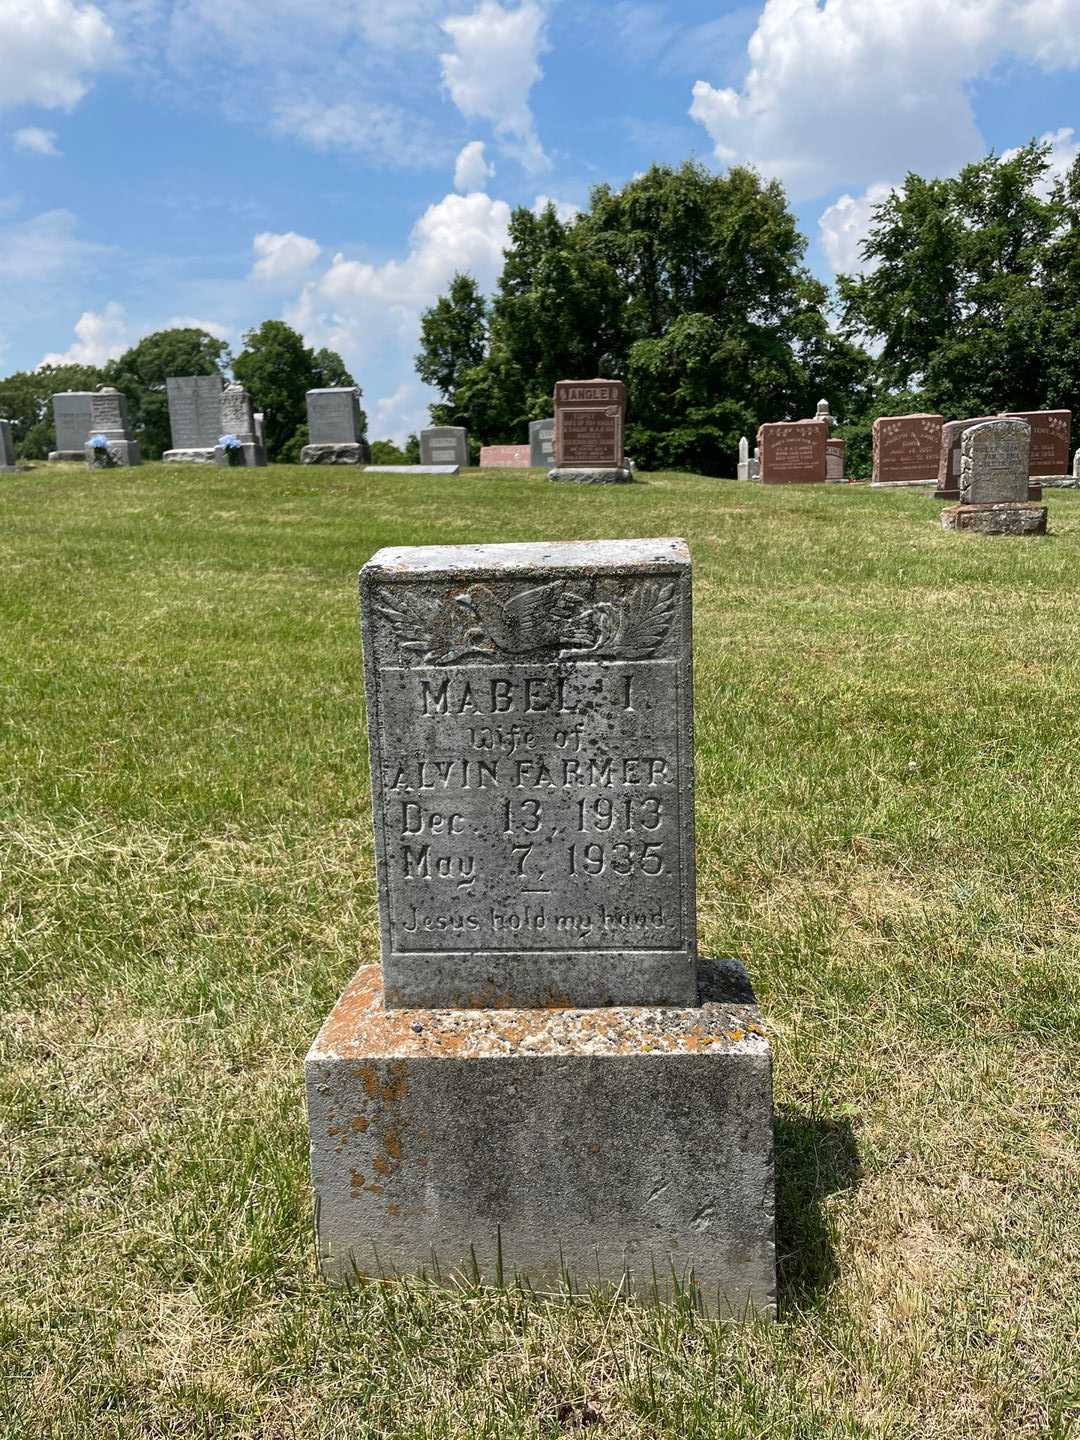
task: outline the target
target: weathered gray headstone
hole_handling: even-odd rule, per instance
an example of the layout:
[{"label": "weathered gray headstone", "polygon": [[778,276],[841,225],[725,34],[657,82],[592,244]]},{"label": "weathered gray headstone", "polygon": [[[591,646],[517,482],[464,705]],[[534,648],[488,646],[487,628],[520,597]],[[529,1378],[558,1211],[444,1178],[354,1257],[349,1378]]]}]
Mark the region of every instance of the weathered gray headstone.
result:
[{"label": "weathered gray headstone", "polygon": [[265,416],[264,412],[253,412],[253,428],[256,444],[265,450]]},{"label": "weathered gray headstone", "polygon": [[301,451],[301,461],[305,464],[363,464],[366,458],[359,398],[355,387],[333,387],[307,391],[307,411],[309,442]]},{"label": "weathered gray headstone", "polygon": [[420,434],[421,464],[426,465],[448,465],[468,466],[469,460],[467,431],[462,427],[442,426],[425,428]]},{"label": "weathered gray headstone", "polygon": [[555,421],[553,417],[530,421],[529,428],[529,463],[531,468],[550,468],[554,463],[554,437]]},{"label": "weathered gray headstone", "polygon": [[460,467],[456,465],[404,465],[376,464],[366,463],[365,472],[378,473],[405,474],[426,474],[452,476],[460,473]]},{"label": "weathered gray headstone", "polygon": [[845,483],[845,465],[846,449],[845,442],[841,439],[829,439],[826,443],[826,478],[828,483]]},{"label": "weathered gray headstone", "polygon": [[13,470],[15,466],[14,448],[11,431],[11,426],[9,420],[3,419],[0,423],[0,471]]},{"label": "weathered gray headstone", "polygon": [[625,456],[624,443],[626,388],[622,381],[598,378],[586,381],[569,380],[556,382],[554,394],[555,424],[555,466],[549,473],[549,479],[582,484],[605,484],[628,483],[633,480],[633,471]]},{"label": "weathered gray headstone", "polygon": [[[267,464],[265,450],[256,437],[252,397],[242,385],[235,381],[227,384],[222,391],[219,440],[215,450],[215,462],[221,466],[236,465],[261,468]],[[219,442],[230,434],[240,443],[230,449]]]},{"label": "weathered gray headstone", "polygon": [[92,392],[60,392],[52,395],[52,404],[56,437],[56,448],[48,457],[50,461],[80,461],[84,459],[84,447],[90,433]]},{"label": "weathered gray headstone", "polygon": [[[90,435],[84,449],[85,462],[93,468],[105,465],[116,467],[141,465],[140,444],[131,438],[126,397],[115,387],[101,386],[91,396]],[[103,439],[105,444],[94,443]]]},{"label": "weathered gray headstone", "polygon": [[1027,421],[1016,419],[998,419],[972,426],[963,432],[961,443],[960,491],[961,503],[942,512],[941,525],[947,529],[971,530],[986,534],[1028,535],[1046,533],[1046,507],[1028,502],[1031,428]]},{"label": "weathered gray headstone", "polygon": [[744,973],[735,963],[698,965],[694,912],[690,564],[685,542],[670,539],[381,550],[361,571],[361,599],[383,966],[365,965],[342,995],[307,1056],[306,1081],[320,1261],[329,1279],[348,1281],[358,1274],[470,1273],[557,1290],[563,1277],[667,1293],[676,1279],[712,1314],[775,1313],[770,1047]]},{"label": "weathered gray headstone", "polygon": [[761,476],[761,472],[760,468],[761,464],[759,447],[755,445],[750,463],[750,474],[749,478],[753,481],[760,481]]},{"label": "weathered gray headstone", "polygon": [[164,461],[170,463],[212,463],[221,429],[221,403],[223,380],[219,374],[167,378],[166,385],[170,419],[171,447],[163,456]]},{"label": "weathered gray headstone", "polygon": [[737,478],[741,481],[748,481],[751,477],[751,467],[748,438],[744,436],[740,438],[738,449]]}]

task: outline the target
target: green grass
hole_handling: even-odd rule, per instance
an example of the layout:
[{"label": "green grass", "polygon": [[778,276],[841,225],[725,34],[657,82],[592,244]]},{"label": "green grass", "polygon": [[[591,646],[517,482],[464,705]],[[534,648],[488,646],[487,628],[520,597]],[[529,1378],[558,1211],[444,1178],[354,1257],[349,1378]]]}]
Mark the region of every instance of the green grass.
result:
[{"label": "green grass", "polygon": [[[1065,1437],[1079,1433],[1080,745],[1080,495],[1053,491],[1046,539],[989,541],[944,534],[923,495],[837,487],[784,491],[671,475],[597,493],[508,472],[401,478],[280,467],[251,472],[154,466],[100,475],[62,466],[0,478],[0,981],[4,998],[0,1056],[0,1415],[10,1436],[509,1437],[874,1437]],[[695,557],[699,898],[703,948],[747,963],[775,1038],[782,1316],[776,1326],[716,1327],[690,1314],[589,1297],[561,1304],[408,1283],[339,1294],[321,1286],[313,1265],[301,1077],[303,1053],[347,977],[378,950],[354,574],[381,544],[685,534]]]}]

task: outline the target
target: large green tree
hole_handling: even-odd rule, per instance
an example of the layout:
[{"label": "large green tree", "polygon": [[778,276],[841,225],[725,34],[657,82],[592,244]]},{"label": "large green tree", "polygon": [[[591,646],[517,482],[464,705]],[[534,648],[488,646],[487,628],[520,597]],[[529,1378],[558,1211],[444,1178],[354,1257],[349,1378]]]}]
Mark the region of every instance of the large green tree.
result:
[{"label": "large green tree", "polygon": [[902,188],[876,208],[863,254],[867,267],[862,275],[838,277],[842,322],[847,334],[871,341],[878,351],[877,376],[881,388],[920,393],[924,404],[952,416],[1075,405],[1080,385],[1077,344],[1077,166],[1071,179],[1049,186],[1050,148],[1035,141],[1006,158],[992,154],[944,180],[908,175]]},{"label": "large green tree", "polygon": [[175,328],[152,333],[106,367],[107,381],[124,392],[128,400],[129,419],[146,459],[158,459],[171,445],[166,382],[169,377],[223,374],[231,360],[228,343],[199,328]]},{"label": "large green tree", "polygon": [[[274,461],[297,449],[306,421],[306,391],[331,385],[356,385],[340,356],[329,350],[314,351],[305,345],[302,336],[282,320],[269,320],[244,335],[244,349],[234,362],[234,374],[252,395],[256,409],[264,412],[268,457]],[[362,427],[366,429],[366,416],[362,413]]]}]

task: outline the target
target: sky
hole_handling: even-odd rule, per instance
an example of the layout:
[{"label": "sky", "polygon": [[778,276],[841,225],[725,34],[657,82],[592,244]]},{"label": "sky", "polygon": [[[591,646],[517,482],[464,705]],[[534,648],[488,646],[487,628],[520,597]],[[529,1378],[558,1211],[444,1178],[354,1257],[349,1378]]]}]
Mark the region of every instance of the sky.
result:
[{"label": "sky", "polygon": [[783,182],[809,244],[808,263],[824,280],[856,267],[871,207],[910,172],[941,176],[986,153],[1047,137],[1060,167],[1080,151],[1080,0],[767,0],[761,5],[692,0],[158,0],[0,0],[0,375],[52,360],[106,361],[157,328],[199,324],[240,350],[244,331],[271,317],[290,321],[311,345],[339,350],[363,390],[372,438],[399,438],[425,424],[431,395],[412,370],[421,312],[465,269],[490,290],[497,279],[510,209],[553,201],[569,216],[601,181],[617,187],[651,165],[694,158],[719,171],[741,162]]}]

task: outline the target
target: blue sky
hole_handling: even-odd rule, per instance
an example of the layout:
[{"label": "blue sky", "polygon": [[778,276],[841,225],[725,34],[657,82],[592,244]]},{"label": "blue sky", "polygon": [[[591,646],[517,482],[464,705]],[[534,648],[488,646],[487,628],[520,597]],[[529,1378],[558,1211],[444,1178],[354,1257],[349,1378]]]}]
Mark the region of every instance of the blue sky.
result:
[{"label": "blue sky", "polygon": [[411,371],[419,315],[461,267],[494,284],[510,207],[553,198],[570,212],[599,180],[618,185],[652,163],[694,157],[719,168],[743,161],[785,182],[822,278],[855,265],[870,206],[910,170],[941,175],[982,154],[1046,135],[1064,166],[1080,146],[1080,0],[772,0],[752,5],[636,0],[142,0],[0,0],[0,374],[59,357],[102,363],[148,332],[171,323],[201,323],[240,347],[243,331],[268,317],[286,317],[314,344],[340,349],[363,388],[373,436],[400,436],[424,422],[428,394]]}]

